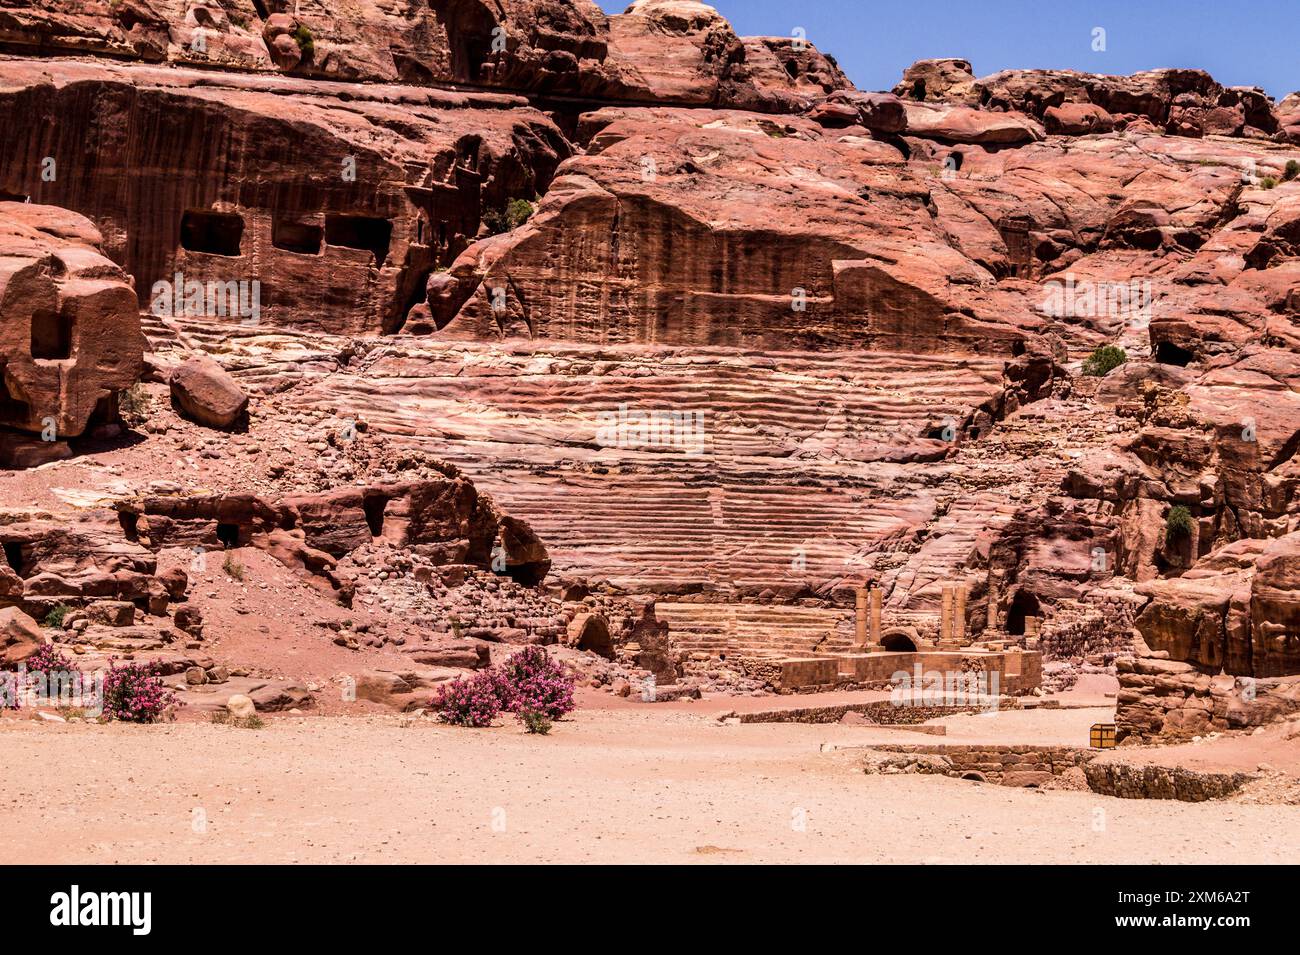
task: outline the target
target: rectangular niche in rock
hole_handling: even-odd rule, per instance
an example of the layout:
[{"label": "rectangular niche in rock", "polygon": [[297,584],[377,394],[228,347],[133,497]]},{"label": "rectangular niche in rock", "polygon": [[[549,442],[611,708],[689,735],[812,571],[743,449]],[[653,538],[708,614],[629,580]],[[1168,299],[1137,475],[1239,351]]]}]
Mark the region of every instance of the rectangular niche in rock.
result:
[{"label": "rectangular niche in rock", "polygon": [[243,218],[237,214],[191,210],[184,213],[181,225],[181,246],[188,251],[232,257],[241,256],[240,244],[244,228]]},{"label": "rectangular niche in rock", "polygon": [[276,216],[273,221],[272,238],[274,248],[301,254],[316,255],[320,253],[324,237],[324,229],[318,225]]},{"label": "rectangular niche in rock", "polygon": [[63,360],[71,357],[72,343],[72,317],[64,313],[41,309],[34,312],[31,318],[31,354],[33,358],[44,360]]},{"label": "rectangular niche in rock", "polygon": [[388,219],[354,215],[327,215],[325,222],[325,241],[329,245],[370,251],[375,256],[376,264],[382,266],[387,256],[392,232],[392,224]]}]

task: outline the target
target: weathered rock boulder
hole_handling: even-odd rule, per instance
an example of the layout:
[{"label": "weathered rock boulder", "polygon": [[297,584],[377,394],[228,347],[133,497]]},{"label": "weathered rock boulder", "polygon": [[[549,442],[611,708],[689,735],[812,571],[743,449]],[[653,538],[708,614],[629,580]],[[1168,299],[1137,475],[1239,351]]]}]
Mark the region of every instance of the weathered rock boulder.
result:
[{"label": "weathered rock boulder", "polygon": [[40,627],[35,620],[15,607],[6,607],[0,610],[0,667],[8,668],[21,663],[38,650],[44,641]]},{"label": "weathered rock boulder", "polygon": [[1098,127],[1112,124],[1123,127],[1142,120],[1173,135],[1199,138],[1208,135],[1265,137],[1274,135],[1281,128],[1270,98],[1259,88],[1222,86],[1203,70],[1159,69],[1122,76],[1086,73],[1068,70],[1007,70],[976,79],[968,61],[954,59],[921,60],[906,69],[894,93],[917,102],[959,104],[989,112],[1017,111],[1047,122],[1051,132],[1074,136],[1109,131]]},{"label": "weathered rock boulder", "polygon": [[1167,651],[1173,661],[1184,661],[1211,675],[1221,670],[1235,676],[1271,677],[1300,672],[1300,567],[1300,534],[1291,534],[1272,540],[1241,540],[1216,550],[1178,578],[1147,581],[1137,590],[1153,599],[1135,623],[1152,650]]},{"label": "weathered rock boulder", "polygon": [[1040,140],[1045,136],[1041,126],[1029,117],[1021,113],[988,111],[960,106],[934,105],[907,101],[905,105],[907,120],[907,132],[911,135],[952,143],[988,145],[1017,145]]},{"label": "weathered rock boulder", "polygon": [[231,430],[246,422],[249,399],[237,382],[218,362],[206,356],[197,356],[174,368],[169,379],[170,392],[174,403],[184,415],[201,424],[214,429]]},{"label": "weathered rock boulder", "polygon": [[256,707],[253,701],[246,695],[237,693],[231,695],[226,702],[226,709],[231,716],[237,719],[248,719],[256,715]]},{"label": "weathered rock boulder", "polygon": [[1114,127],[1113,117],[1101,107],[1091,103],[1065,103],[1061,105],[1047,108],[1043,114],[1043,120],[1048,134],[1080,135],[1111,132]]}]

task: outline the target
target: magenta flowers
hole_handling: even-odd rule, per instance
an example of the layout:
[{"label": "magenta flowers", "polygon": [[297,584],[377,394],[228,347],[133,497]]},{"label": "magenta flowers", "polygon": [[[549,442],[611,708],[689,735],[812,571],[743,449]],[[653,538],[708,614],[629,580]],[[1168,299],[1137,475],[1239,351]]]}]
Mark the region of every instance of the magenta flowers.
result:
[{"label": "magenta flowers", "polygon": [[156,721],[163,711],[175,701],[174,693],[166,688],[154,664],[126,663],[119,666],[110,658],[110,667],[104,681],[104,713],[112,718],[130,722],[148,723]]},{"label": "magenta flowers", "polygon": [[476,727],[488,726],[503,711],[512,712],[533,732],[533,726],[559,718],[574,710],[574,678],[561,664],[553,660],[542,647],[529,646],[514,654],[501,667],[490,667],[469,677],[464,677],[439,687],[431,703],[443,720],[451,724]]}]

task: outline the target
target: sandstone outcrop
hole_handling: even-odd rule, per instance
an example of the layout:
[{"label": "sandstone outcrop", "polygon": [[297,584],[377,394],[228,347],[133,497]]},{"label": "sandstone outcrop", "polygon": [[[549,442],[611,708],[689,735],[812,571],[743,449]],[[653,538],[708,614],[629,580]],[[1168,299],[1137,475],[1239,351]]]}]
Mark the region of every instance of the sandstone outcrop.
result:
[{"label": "sandstone outcrop", "polygon": [[[66,600],[108,642],[150,641],[211,683],[212,668],[181,654],[221,617],[178,610],[185,583],[157,572],[163,550],[260,548],[340,601],[374,609],[379,621],[324,622],[327,652],[392,654],[366,681],[368,695],[407,706],[449,667],[481,666],[491,646],[563,643],[606,675],[754,688],[788,656],[838,676],[826,656],[855,648],[855,593],[870,582],[895,645],[1040,649],[1059,687],[1082,673],[1122,670],[1121,725],[1135,739],[1253,726],[1290,706],[1296,655],[1300,461],[1300,265],[1300,105],[1181,68],[1121,76],[1015,69],[980,78],[964,59],[919,61],[892,92],[859,92],[803,37],[741,38],[713,8],[683,0],[642,0],[611,16],[586,0],[282,3],[6,2],[0,11],[0,194],[37,204],[0,205],[3,217],[64,216],[76,226],[14,226],[23,276],[2,286],[8,294],[66,296],[73,281],[104,281],[125,360],[106,375],[94,357],[62,434],[82,434],[138,372],[137,305],[152,349],[133,435],[202,491],[135,486],[95,502],[109,476],[62,462],[33,480],[46,503],[69,496],[94,517],[17,515],[0,523],[0,597],[37,615]],[[205,420],[231,432],[205,433],[158,403],[201,351],[220,359],[230,405]],[[40,419],[17,369],[53,359],[11,353],[29,334],[5,312],[5,425],[31,433]],[[1084,361],[1104,344],[1123,349],[1126,363],[1095,377]],[[403,458],[424,451],[452,463],[418,475]],[[371,454],[365,429],[392,454]],[[104,467],[131,470],[125,451]]]},{"label": "sandstone outcrop", "polygon": [[1176,578],[1148,581],[1137,589],[1154,599],[1135,622],[1151,649],[1167,651],[1172,659],[1196,665],[1204,672],[1244,676],[1271,677],[1300,671],[1300,642],[1295,635],[1300,624],[1300,577],[1296,577],[1300,556],[1300,533],[1269,540],[1241,540],[1219,549]]},{"label": "sandstone outcrop", "polygon": [[0,48],[26,54],[88,55],[253,72],[278,72],[326,80],[473,86],[597,99],[734,105],[771,111],[802,108],[812,96],[851,86],[837,66],[803,38],[740,38],[711,6],[686,0],[637,0],[622,14],[606,15],[592,0],[403,0],[387,5],[368,0],[304,8],[254,0],[191,3],[186,0],[46,0],[40,3],[11,0],[0,11]]},{"label": "sandstone outcrop", "polygon": [[0,667],[11,667],[21,663],[38,650],[45,640],[35,620],[15,607],[0,608]]},{"label": "sandstone outcrop", "polygon": [[471,482],[454,474],[438,480],[420,480],[290,495],[271,501],[251,494],[151,495],[121,500],[116,506],[132,538],[151,548],[184,546],[201,550],[248,546],[267,550],[285,564],[325,578],[333,588],[347,590],[334,573],[338,559],[379,538],[395,546],[414,549],[437,564],[471,564],[535,584],[543,580],[551,563],[545,547],[524,521],[504,515]]},{"label": "sandstone outcrop", "polygon": [[1097,127],[1114,123],[1121,127],[1143,119],[1172,135],[1198,137],[1209,135],[1267,137],[1279,132],[1279,122],[1270,99],[1260,88],[1224,87],[1202,70],[1163,69],[1118,76],[1063,70],[1006,70],[976,79],[969,61],[955,59],[921,60],[909,67],[893,91],[899,96],[926,103],[958,103],[989,112],[1017,111],[1038,118],[1058,125],[1056,131],[1075,136],[1108,131]]},{"label": "sandstone outcrop", "polygon": [[993,274],[956,250],[927,210],[927,186],[908,172],[896,147],[861,136],[844,136],[804,119],[772,120],[737,112],[605,109],[584,117],[587,152],[565,163],[532,219],[511,233],[472,246],[429,284],[429,308],[442,336],[590,339],[606,342],[773,346],[791,342],[807,348],[864,347],[894,351],[1020,354],[1045,325],[1020,299],[997,287]]},{"label": "sandstone outcrop", "polygon": [[102,237],[90,221],[65,209],[28,203],[0,202],[0,371],[0,427],[38,434],[49,444],[82,435],[93,420],[109,421],[115,417],[117,392],[130,386],[141,372],[144,343],[129,277],[101,253]]},{"label": "sandstone outcrop", "polygon": [[[188,315],[219,323],[309,328],[355,333],[396,329],[423,294],[424,281],[438,266],[448,264],[478,232],[488,212],[544,191],[569,146],[553,123],[516,97],[401,87],[333,85],[290,79],[66,61],[5,61],[0,67],[0,139],[13,145],[0,160],[0,194],[56,203],[90,217],[104,229],[104,252],[135,278],[140,306],[161,322]],[[48,182],[30,156],[49,157],[57,176]],[[203,144],[224,143],[221,161]]]}]

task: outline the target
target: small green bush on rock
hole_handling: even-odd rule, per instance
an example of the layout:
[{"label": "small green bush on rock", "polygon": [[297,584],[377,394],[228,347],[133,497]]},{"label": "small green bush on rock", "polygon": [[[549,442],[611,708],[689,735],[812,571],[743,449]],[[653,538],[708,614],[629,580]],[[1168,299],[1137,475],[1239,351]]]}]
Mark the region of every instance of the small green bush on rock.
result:
[{"label": "small green bush on rock", "polygon": [[1095,350],[1083,363],[1083,374],[1092,377],[1103,377],[1115,368],[1123,364],[1128,360],[1125,350],[1115,345],[1104,345]]}]

